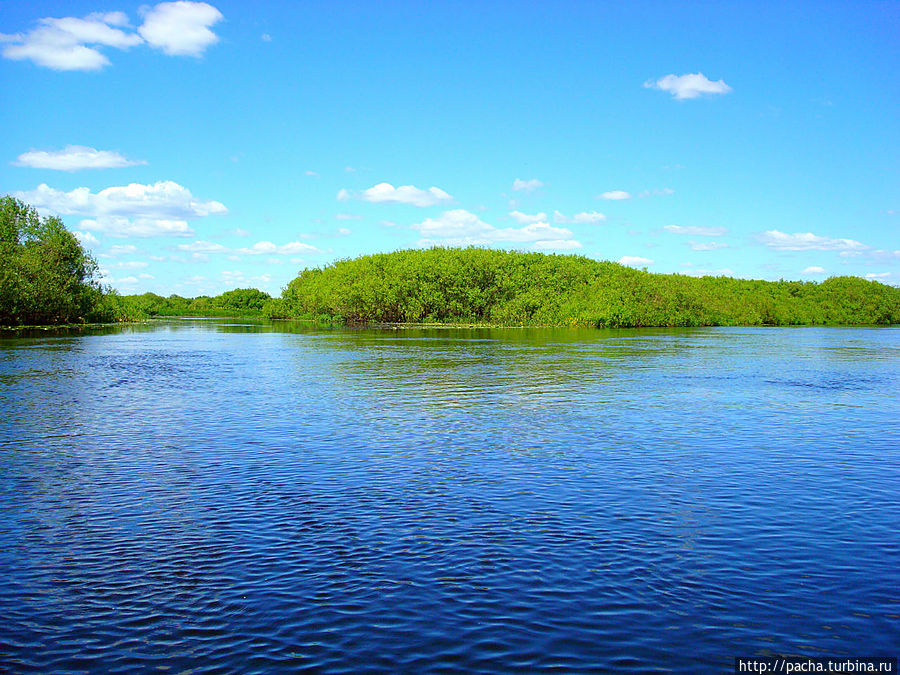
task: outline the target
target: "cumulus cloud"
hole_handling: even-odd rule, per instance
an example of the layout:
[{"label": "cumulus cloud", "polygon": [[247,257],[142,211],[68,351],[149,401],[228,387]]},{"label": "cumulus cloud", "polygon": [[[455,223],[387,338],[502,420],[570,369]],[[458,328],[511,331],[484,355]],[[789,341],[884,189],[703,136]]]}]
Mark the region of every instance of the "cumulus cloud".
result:
[{"label": "cumulus cloud", "polygon": [[721,268],[717,269],[696,269],[686,270],[682,273],[689,276],[701,277],[704,276],[734,276],[734,271],[729,268]]},{"label": "cumulus cloud", "polygon": [[620,190],[613,190],[602,193],[598,196],[600,199],[607,200],[626,200],[631,198],[631,194],[626,191]]},{"label": "cumulus cloud", "polygon": [[451,195],[437,187],[431,187],[426,190],[409,185],[395,187],[390,183],[382,182],[356,195],[345,189],[341,189],[336,196],[339,201],[346,201],[354,197],[366,201],[374,203],[396,203],[412,205],[420,207],[426,207],[449,202],[453,199]]},{"label": "cumulus cloud", "polygon": [[581,244],[572,238],[573,234],[569,229],[555,227],[543,222],[531,223],[522,227],[498,228],[484,222],[476,215],[462,208],[445,212],[436,218],[429,218],[411,227],[423,236],[420,245],[432,245],[436,244],[461,246],[476,245],[488,245],[503,243],[532,244],[532,248],[551,249],[567,249],[580,248]]},{"label": "cumulus cloud", "polygon": [[226,207],[218,201],[204,201],[196,199],[188,189],[172,181],[160,181],[153,184],[132,183],[126,186],[118,186],[106,188],[97,193],[92,193],[88,187],[82,187],[66,192],[41,184],[35,190],[15,192],[16,197],[38,208],[64,215],[105,216],[119,216],[145,218],[164,218],[187,219],[227,213]]},{"label": "cumulus cloud", "polygon": [[669,225],[662,227],[665,231],[676,234],[695,236],[722,236],[728,232],[727,228],[721,227],[684,226],[674,225]]},{"label": "cumulus cloud", "polygon": [[841,238],[837,239],[815,235],[809,232],[803,233],[788,234],[775,230],[769,230],[758,236],[760,240],[766,246],[775,250],[790,251],[822,250],[837,251],[855,253],[868,249],[867,246],[855,240]]},{"label": "cumulus cloud", "polygon": [[68,145],[63,150],[55,151],[45,151],[33,150],[19,155],[15,164],[19,166],[66,171],[71,172],[84,169],[120,168],[129,166],[146,164],[145,161],[128,159],[119,153],[114,151],[98,150],[92,147],[76,145]]},{"label": "cumulus cloud", "polygon": [[572,218],[572,222],[578,224],[595,224],[606,220],[606,216],[603,214],[596,211],[592,211],[590,212],[582,212],[575,214]]},{"label": "cumulus cloud", "polygon": [[654,81],[648,81],[644,83],[643,87],[656,89],[670,93],[676,99],[681,100],[692,99],[706,95],[727,94],[733,89],[722,80],[714,81],[709,80],[706,76],[699,72],[677,76],[671,73]]},{"label": "cumulus cloud", "polygon": [[622,256],[617,262],[622,265],[634,267],[645,267],[653,264],[654,260],[648,258],[637,256]]},{"label": "cumulus cloud", "polygon": [[138,31],[148,44],[163,51],[166,55],[179,55],[200,56],[210,46],[218,42],[218,36],[209,28],[223,19],[221,12],[213,6],[203,2],[191,2],[184,0],[173,2],[164,2],[142,11],[144,21]]},{"label": "cumulus cloud", "polygon": [[532,179],[524,180],[517,178],[513,181],[512,189],[516,191],[533,192],[544,185],[539,179]]},{"label": "cumulus cloud", "polygon": [[96,236],[89,232],[84,232],[75,230],[73,233],[80,243],[85,246],[94,245],[98,245],[99,241]]},{"label": "cumulus cloud", "polygon": [[513,211],[508,214],[520,224],[527,224],[542,221],[546,221],[547,217],[546,213],[542,212],[533,215],[527,214],[517,211]]},{"label": "cumulus cloud", "polygon": [[605,215],[596,211],[588,212],[581,212],[576,214],[570,218],[556,209],[554,212],[554,221],[558,224],[568,223],[581,224],[596,224],[607,220]]},{"label": "cumulus cloud", "polygon": [[122,12],[94,13],[85,17],[41,18],[34,29],[24,33],[12,35],[0,35],[3,57],[12,60],[29,60],[39,66],[61,71],[85,71],[100,70],[111,63],[102,48],[126,49],[144,43],[167,54],[200,56],[208,46],[218,41],[218,37],[208,28],[224,18],[216,8],[206,3],[182,0],[140,9],[145,21],[136,32],[129,28],[129,18]]},{"label": "cumulus cloud", "polygon": [[827,271],[823,267],[819,266],[809,266],[803,270],[802,274],[823,274]]},{"label": "cumulus cloud", "polygon": [[533,249],[538,251],[549,250],[575,250],[583,248],[583,246],[579,241],[570,239],[568,240],[542,240],[535,242],[532,246]]},{"label": "cumulus cloud", "polygon": [[690,248],[695,251],[711,251],[729,247],[728,244],[721,242],[697,242],[691,241],[689,244]]},{"label": "cumulus cloud", "polygon": [[199,240],[188,244],[181,244],[177,246],[178,250],[187,252],[208,254],[211,253],[229,253],[232,251],[221,244]]},{"label": "cumulus cloud", "polygon": [[260,241],[248,247],[232,249],[218,243],[201,240],[197,240],[189,244],[181,244],[177,246],[177,250],[197,255],[222,254],[231,255],[235,254],[258,255],[294,255],[300,253],[317,253],[322,252],[315,247],[298,241],[289,242],[282,245],[277,245],[270,241]]},{"label": "cumulus cloud", "polygon": [[321,251],[314,246],[298,241],[294,241],[280,246],[268,241],[260,241],[250,247],[241,248],[236,250],[237,253],[253,255],[269,254],[270,255],[294,255],[300,253],[318,253]]},{"label": "cumulus cloud", "polygon": [[644,190],[638,194],[638,198],[645,198],[653,196],[666,196],[674,194],[674,190],[670,188],[664,188],[660,189]]},{"label": "cumulus cloud", "polygon": [[24,34],[5,36],[6,45],[2,51],[4,58],[15,60],[29,60],[37,65],[61,71],[81,70],[86,71],[101,69],[110,63],[107,57],[100,51],[101,46],[119,49],[126,49],[143,42],[142,38],[134,33],[126,32],[115,26],[127,26],[127,17],[121,12],[104,13],[93,13],[84,18],[44,18],[39,20],[36,28]]},{"label": "cumulus cloud", "polygon": [[193,230],[188,226],[187,220],[227,213],[226,207],[218,201],[204,201],[195,198],[188,189],[172,181],[161,181],[150,185],[134,183],[124,186],[109,187],[94,194],[86,186],[66,192],[41,184],[35,190],[15,192],[14,196],[42,210],[62,215],[89,216],[79,224],[81,229],[108,234],[115,237],[192,236]]},{"label": "cumulus cloud", "polygon": [[104,216],[93,219],[85,219],[81,221],[80,227],[86,230],[104,233],[110,236],[119,238],[132,237],[146,238],[168,236],[185,237],[192,236],[194,232],[185,220],[157,218],[131,218],[120,216]]},{"label": "cumulus cloud", "polygon": [[125,245],[114,245],[109,248],[106,254],[110,256],[129,255],[134,254],[138,252],[138,249],[135,245],[127,244]]}]

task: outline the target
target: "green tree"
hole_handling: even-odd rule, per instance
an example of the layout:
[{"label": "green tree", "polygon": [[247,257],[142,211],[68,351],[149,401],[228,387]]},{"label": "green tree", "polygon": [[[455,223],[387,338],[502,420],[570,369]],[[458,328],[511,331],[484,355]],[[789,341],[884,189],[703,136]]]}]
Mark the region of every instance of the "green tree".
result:
[{"label": "green tree", "polygon": [[97,273],[97,264],[57,217],[40,217],[34,208],[10,196],[5,196],[0,199],[0,324],[10,325],[67,323],[86,320],[100,301],[103,293],[99,284],[94,278]]}]

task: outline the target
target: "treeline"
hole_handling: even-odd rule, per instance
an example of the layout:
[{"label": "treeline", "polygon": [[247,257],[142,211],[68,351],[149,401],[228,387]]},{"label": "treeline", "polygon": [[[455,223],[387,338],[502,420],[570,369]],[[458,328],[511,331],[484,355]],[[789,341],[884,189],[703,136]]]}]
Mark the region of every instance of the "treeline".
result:
[{"label": "treeline", "polygon": [[273,316],[278,314],[270,295],[257,289],[235,289],[213,297],[184,298],[176,295],[167,298],[151,293],[123,296],[99,283],[98,264],[57,217],[41,217],[34,208],[10,196],[0,197],[0,326],[51,325],[93,322],[104,323],[142,320],[155,316]]},{"label": "treeline", "polygon": [[35,209],[8,195],[0,198],[0,325],[22,325],[53,324],[111,320],[114,316],[108,291],[96,280],[97,264],[57,217],[40,217]]},{"label": "treeline", "polygon": [[252,288],[239,288],[222,293],[217,296],[199,296],[195,298],[187,298],[174,294],[167,297],[148,292],[143,294],[120,296],[118,300],[124,314],[138,318],[177,316],[234,316],[253,317],[276,316],[275,303],[268,293]]},{"label": "treeline", "polygon": [[339,261],[320,269],[306,269],[284,289],[281,302],[272,305],[281,315],[349,323],[424,323],[469,322],[508,325],[573,325],[607,327],[743,325],[900,324],[900,289],[855,277],[834,277],[822,282],[740,280],[726,277],[693,277],[675,274],[655,274],[581,256],[510,252],[478,248],[433,248],[372,255]]},{"label": "treeline", "polygon": [[511,252],[479,248],[430,248],[363,256],[300,272],[277,299],[254,288],[235,289],[218,295],[187,298],[176,295],[164,297],[151,293],[123,296],[99,284],[97,264],[57,217],[41,218],[35,209],[9,196],[0,198],[0,325],[27,325],[138,320],[158,316],[236,316],[308,319],[331,324],[403,323],[486,323],[504,325],[569,325],[611,327],[737,325],[900,324],[900,289],[855,277],[833,277],[821,283],[789,281],[773,282],[716,277],[653,274],[580,256]]}]

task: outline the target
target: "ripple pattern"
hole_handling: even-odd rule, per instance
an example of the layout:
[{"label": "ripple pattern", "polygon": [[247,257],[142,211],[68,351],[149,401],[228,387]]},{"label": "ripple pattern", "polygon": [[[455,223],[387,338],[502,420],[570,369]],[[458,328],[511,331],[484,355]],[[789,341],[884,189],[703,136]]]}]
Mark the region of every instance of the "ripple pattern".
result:
[{"label": "ripple pattern", "polygon": [[900,640],[900,329],[502,330],[309,331],[285,325],[179,321],[91,334],[0,337],[0,672],[332,672],[730,672],[735,655],[894,655]]}]

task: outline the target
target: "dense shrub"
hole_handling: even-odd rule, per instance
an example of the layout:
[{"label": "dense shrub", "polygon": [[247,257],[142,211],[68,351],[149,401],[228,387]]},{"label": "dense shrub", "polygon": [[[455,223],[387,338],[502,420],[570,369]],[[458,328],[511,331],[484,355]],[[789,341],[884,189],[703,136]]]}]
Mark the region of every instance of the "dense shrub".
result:
[{"label": "dense shrub", "polygon": [[654,326],[860,324],[900,323],[900,289],[855,277],[835,277],[822,283],[785,281],[773,282],[716,277],[652,274],[609,262],[596,261],[582,256],[511,252],[479,248],[432,248],[373,255],[338,261],[321,269],[306,269],[283,290],[283,307],[290,316],[313,318],[330,315],[348,323],[427,322],[479,322],[505,324],[584,325],[603,327]]}]

